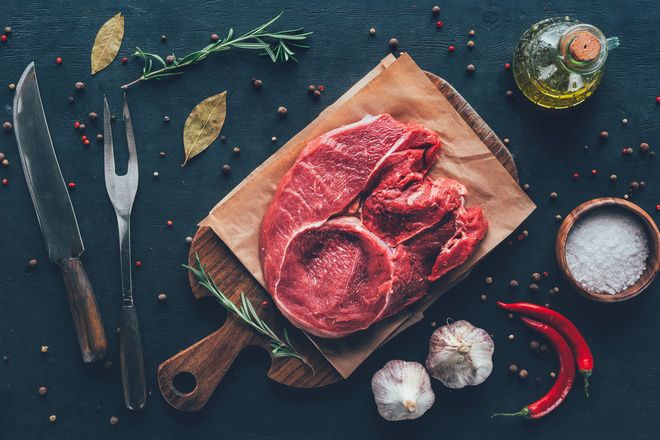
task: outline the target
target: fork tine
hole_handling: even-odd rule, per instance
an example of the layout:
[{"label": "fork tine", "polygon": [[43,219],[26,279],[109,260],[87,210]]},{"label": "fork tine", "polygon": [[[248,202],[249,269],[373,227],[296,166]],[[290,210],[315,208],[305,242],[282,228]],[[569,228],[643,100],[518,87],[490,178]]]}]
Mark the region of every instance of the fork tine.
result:
[{"label": "fork tine", "polygon": [[131,176],[131,179],[137,179],[138,168],[136,148],[134,137],[133,129],[125,92],[124,93],[123,117],[125,122],[128,150],[129,154],[127,175]]},{"label": "fork tine", "polygon": [[104,165],[106,181],[110,178],[116,175],[115,170],[114,151],[113,146],[112,131],[110,123],[110,113],[106,97],[104,96]]}]

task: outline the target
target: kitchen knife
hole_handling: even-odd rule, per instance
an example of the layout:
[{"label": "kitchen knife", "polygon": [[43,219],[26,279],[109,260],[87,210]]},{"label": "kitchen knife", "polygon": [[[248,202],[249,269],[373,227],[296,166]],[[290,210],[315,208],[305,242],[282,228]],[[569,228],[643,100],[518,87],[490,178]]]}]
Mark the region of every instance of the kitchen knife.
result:
[{"label": "kitchen knife", "polygon": [[40,96],[35,70],[34,62],[31,62],[22,75],[16,88],[13,106],[14,129],[23,169],[39,222],[50,260],[59,266],[64,279],[69,304],[84,362],[98,361],[104,357],[107,347],[107,341],[98,308],[90,282],[79,259],[84,249],[72,204],[57,161]]}]

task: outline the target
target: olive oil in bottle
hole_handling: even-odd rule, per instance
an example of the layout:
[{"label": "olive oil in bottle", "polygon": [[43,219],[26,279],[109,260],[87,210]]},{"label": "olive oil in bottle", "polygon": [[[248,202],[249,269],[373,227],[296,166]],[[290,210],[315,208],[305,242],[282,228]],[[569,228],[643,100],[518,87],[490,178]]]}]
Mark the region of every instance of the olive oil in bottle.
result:
[{"label": "olive oil in bottle", "polygon": [[534,25],[523,34],[514,52],[512,66],[515,81],[523,93],[533,102],[544,107],[559,109],[573,106],[582,102],[594,92],[600,82],[604,72],[604,65],[609,50],[618,46],[620,41],[616,37],[608,39],[595,27],[568,17],[546,19]]}]

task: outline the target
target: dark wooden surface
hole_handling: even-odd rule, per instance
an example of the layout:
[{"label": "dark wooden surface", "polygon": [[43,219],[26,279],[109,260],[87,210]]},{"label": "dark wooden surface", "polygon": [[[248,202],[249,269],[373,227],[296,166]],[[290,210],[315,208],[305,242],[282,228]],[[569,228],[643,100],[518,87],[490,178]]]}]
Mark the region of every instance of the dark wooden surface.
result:
[{"label": "dark wooden surface", "polygon": [[[278,383],[296,387],[309,388],[325,386],[340,380],[341,376],[310,342],[288,323],[285,318],[272,307],[262,307],[273,303],[268,294],[233,255],[226,245],[207,227],[200,227],[193,240],[188,259],[188,266],[197,267],[198,258],[218,287],[233,303],[240,305],[241,292],[250,291],[249,297],[260,316],[278,335],[282,335],[284,327],[293,333],[294,346],[308,361],[309,365],[294,359],[273,358],[267,376]],[[232,315],[221,328],[201,341],[180,352],[159,366],[159,386],[164,397],[173,407],[187,411],[197,411],[203,407],[241,350],[250,346],[260,346],[270,352],[270,343],[267,337],[256,335],[253,329]],[[435,74],[427,72],[429,78],[450,102],[513,177],[517,180],[517,171],[511,154],[483,120],[451,85]],[[188,393],[177,389],[174,382],[184,374],[192,374],[196,387]],[[199,284],[193,274],[188,274],[195,297],[200,298],[213,295]]]},{"label": "dark wooden surface", "polygon": [[[660,428],[659,281],[634,298],[617,304],[599,304],[576,294],[562,278],[553,251],[561,217],[588,199],[625,196],[632,181],[647,183],[630,197],[657,222],[660,199],[658,159],[639,151],[640,142],[660,146],[657,68],[660,62],[659,8],[654,0],[564,3],[532,0],[444,2],[439,18],[431,15],[432,2],[234,2],[120,0],[116,2],[9,0],[0,9],[0,28],[13,27],[7,42],[0,42],[0,122],[11,121],[13,92],[8,87],[34,59],[47,118],[65,181],[77,183],[71,194],[86,250],[81,258],[95,292],[108,339],[107,364],[82,362],[59,268],[49,262],[11,133],[0,132],[0,150],[10,162],[0,168],[0,214],[0,359],[0,408],[0,439],[158,438],[319,439],[483,438],[488,439],[655,439]],[[184,267],[190,249],[185,243],[214,204],[388,54],[390,37],[399,39],[398,51],[408,52],[421,68],[448,80],[501,139],[508,138],[521,184],[530,184],[529,194],[538,208],[511,238],[492,252],[462,283],[443,296],[425,312],[425,318],[374,353],[350,378],[322,388],[298,389],[268,379],[270,359],[260,347],[242,350],[201,412],[182,412],[173,408],[160,396],[156,369],[164,361],[222,327],[227,313],[210,298],[195,299]],[[308,50],[298,51],[299,64],[275,64],[251,51],[232,50],[212,56],[175,79],[140,84],[127,90],[140,162],[140,183],[132,215],[132,255],[143,264],[133,272],[133,287],[144,349],[148,396],[145,410],[134,414],[124,408],[117,335],[121,312],[121,284],[115,216],[104,186],[102,146],[94,140],[102,125],[87,120],[89,112],[101,113],[104,93],[110,102],[121,103],[122,85],[140,76],[142,65],[130,55],[137,46],[149,52],[182,56],[207,44],[213,32],[223,37],[231,26],[240,35],[284,11],[276,30],[304,26],[313,32]],[[610,53],[602,82],[593,96],[575,109],[553,111],[533,106],[517,89],[510,70],[504,69],[522,32],[540,19],[565,15],[596,25],[608,36],[620,36],[622,45]],[[391,359],[424,362],[433,330],[449,318],[467,320],[494,335],[494,373],[479,387],[451,391],[433,380],[436,402],[427,414],[412,422],[388,423],[378,415],[369,383],[373,374]],[[496,300],[546,303],[576,323],[596,358],[589,399],[575,389],[554,412],[540,420],[490,419],[491,413],[517,411],[550,390],[549,372],[558,370],[555,355],[537,356],[527,346],[539,336],[495,306]],[[183,167],[182,124],[198,102],[227,89],[227,117],[220,141]],[[89,59],[94,36],[103,23],[120,11],[126,16],[126,30],[119,56],[108,68],[91,77]],[[125,138],[116,135],[118,172],[126,168]],[[546,273],[536,294],[527,290],[533,272]],[[526,382],[508,374],[511,363],[530,372]],[[307,94],[308,84],[325,86],[319,100]],[[264,81],[260,91],[250,86],[253,76]],[[473,49],[467,47],[469,29],[475,29]],[[84,133],[74,130],[76,120],[88,126]],[[289,109],[284,119],[276,114],[279,105]],[[84,93],[74,90],[77,81],[85,82]],[[83,133],[93,140],[87,148],[81,142]],[[520,282],[517,291],[508,287],[512,278]],[[121,106],[115,103],[110,112],[121,116]],[[477,68],[470,76],[465,69],[469,63]],[[220,169],[225,163],[232,169],[226,176]],[[620,154],[627,146],[635,149],[631,155]],[[32,258],[39,262],[33,270],[27,264]],[[124,130],[120,116],[114,130]]]}]

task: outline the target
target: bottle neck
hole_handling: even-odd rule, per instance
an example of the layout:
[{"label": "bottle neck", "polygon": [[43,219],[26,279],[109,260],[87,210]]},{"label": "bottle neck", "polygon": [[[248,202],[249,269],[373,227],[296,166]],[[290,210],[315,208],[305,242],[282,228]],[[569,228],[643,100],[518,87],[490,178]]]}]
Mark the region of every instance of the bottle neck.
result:
[{"label": "bottle neck", "polygon": [[559,41],[557,49],[559,58],[565,67],[571,72],[584,75],[593,73],[601,69],[605,62],[608,52],[608,42],[600,30],[591,25],[579,24],[568,29],[562,36]]}]

